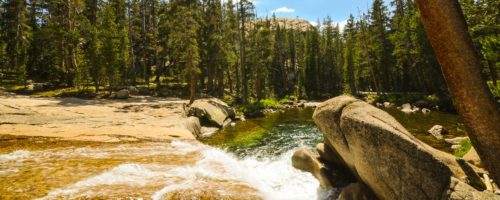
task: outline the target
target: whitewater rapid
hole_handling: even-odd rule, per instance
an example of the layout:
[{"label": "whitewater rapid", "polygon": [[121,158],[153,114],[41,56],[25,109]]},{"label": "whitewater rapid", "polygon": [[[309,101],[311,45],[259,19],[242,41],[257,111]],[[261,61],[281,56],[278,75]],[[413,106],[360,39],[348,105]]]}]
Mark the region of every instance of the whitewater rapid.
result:
[{"label": "whitewater rapid", "polygon": [[[291,162],[292,150],[278,156],[262,158],[250,157],[240,158],[224,150],[208,146],[198,142],[173,141],[169,144],[161,143],[156,143],[144,146],[122,145],[111,148],[99,148],[87,147],[64,151],[32,151],[20,150],[7,154],[0,154],[0,160],[7,162],[7,166],[0,167],[0,177],[3,171],[13,171],[8,166],[9,164],[18,170],[24,163],[28,164],[32,161],[40,163],[49,162],[77,157],[82,157],[102,159],[106,159],[123,156],[164,156],[168,154],[174,154],[179,157],[191,155],[195,155],[193,163],[170,163],[166,161],[158,162],[154,161],[146,163],[140,162],[128,162],[117,165],[109,169],[59,188],[51,189],[47,194],[39,199],[108,197],[127,196],[127,192],[144,188],[155,188],[150,192],[143,193],[145,199],[164,199],[171,193],[176,191],[203,188],[209,188],[222,195],[234,193],[238,194],[239,191],[229,191],[227,184],[231,186],[237,185],[246,187],[255,189],[258,196],[264,199],[277,200],[296,200],[325,199],[335,195],[335,189],[324,190],[320,188],[318,182],[312,175],[293,168]],[[246,193],[251,190],[241,190]]]}]

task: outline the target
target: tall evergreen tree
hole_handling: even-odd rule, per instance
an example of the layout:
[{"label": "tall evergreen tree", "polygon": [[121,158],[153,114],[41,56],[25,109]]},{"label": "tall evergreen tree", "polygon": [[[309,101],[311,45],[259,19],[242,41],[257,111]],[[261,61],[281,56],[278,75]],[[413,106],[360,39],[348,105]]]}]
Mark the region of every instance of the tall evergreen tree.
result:
[{"label": "tall evergreen tree", "polygon": [[17,73],[18,77],[25,81],[26,77],[26,66],[31,35],[31,28],[29,25],[29,13],[26,0],[8,0],[4,2],[4,11],[2,14],[2,38],[5,42],[6,48],[5,50],[8,61],[8,70]]},{"label": "tall evergreen tree", "polygon": [[197,0],[176,0],[172,2],[173,15],[172,24],[176,24],[172,28],[169,40],[169,45],[173,49],[172,56],[175,63],[183,69],[183,72],[189,80],[190,90],[190,104],[194,103],[199,74],[201,73],[199,66],[200,60],[197,37],[198,38],[199,25],[198,22],[199,17],[198,8],[199,6]]},{"label": "tall evergreen tree", "polygon": [[347,21],[344,31],[345,38],[344,59],[344,76],[347,83],[348,84],[349,92],[354,95],[357,94],[356,84],[355,83],[354,60],[354,49],[355,31],[356,31],[354,26],[355,24],[354,18],[351,14],[350,17]]}]

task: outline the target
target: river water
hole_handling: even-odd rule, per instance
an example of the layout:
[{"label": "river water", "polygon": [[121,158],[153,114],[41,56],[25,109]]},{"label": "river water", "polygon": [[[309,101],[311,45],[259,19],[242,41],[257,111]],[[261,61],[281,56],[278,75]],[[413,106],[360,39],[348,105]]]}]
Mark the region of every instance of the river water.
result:
[{"label": "river water", "polygon": [[[161,199],[214,199],[323,199],[337,195],[338,189],[321,189],[318,182],[312,175],[294,169],[291,165],[291,157],[295,149],[302,146],[313,148],[317,143],[322,142],[322,135],[314,124],[311,118],[313,110],[307,109],[294,109],[284,112],[276,112],[265,117],[237,123],[235,127],[228,127],[215,135],[200,142],[194,141],[112,143],[80,142],[43,138],[15,138],[0,135],[0,199]],[[463,135],[458,119],[455,115],[434,112],[429,115],[401,115],[397,110],[387,110],[392,114],[406,127],[420,139],[430,141],[431,145],[449,152],[448,146],[429,138],[424,132],[437,122],[451,130],[450,137]]]}]

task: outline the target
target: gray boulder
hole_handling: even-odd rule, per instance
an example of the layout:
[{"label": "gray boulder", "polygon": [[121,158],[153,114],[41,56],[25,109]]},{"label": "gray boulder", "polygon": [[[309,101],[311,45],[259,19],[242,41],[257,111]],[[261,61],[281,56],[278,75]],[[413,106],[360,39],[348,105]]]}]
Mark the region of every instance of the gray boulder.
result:
[{"label": "gray boulder", "polygon": [[[464,177],[478,177],[474,171],[464,170],[453,156],[435,149],[417,139],[412,135],[389,114],[366,103],[348,96],[340,96],[327,101],[318,107],[314,113],[313,118],[315,122],[324,135],[325,139],[341,159],[341,163],[336,163],[346,167],[362,182],[368,186],[379,199],[449,199],[453,193],[459,192],[451,184],[452,178],[460,179]],[[466,166],[474,170],[478,169],[463,162]]]},{"label": "gray boulder", "polygon": [[130,86],[129,88],[128,86],[128,90],[130,94],[131,95],[138,95],[139,94],[139,90],[135,87],[134,86]]},{"label": "gray boulder", "polygon": [[218,99],[212,98],[210,99],[204,99],[196,100],[190,107],[188,111],[188,115],[198,117],[201,121],[203,125],[214,125],[218,127],[223,127],[231,122],[231,120],[227,120],[235,117],[235,112],[233,108],[229,106],[225,103]]},{"label": "gray boulder", "polygon": [[117,93],[116,91],[115,98],[120,99],[128,99],[130,96],[129,90],[125,89],[121,89],[123,90],[119,90]]}]

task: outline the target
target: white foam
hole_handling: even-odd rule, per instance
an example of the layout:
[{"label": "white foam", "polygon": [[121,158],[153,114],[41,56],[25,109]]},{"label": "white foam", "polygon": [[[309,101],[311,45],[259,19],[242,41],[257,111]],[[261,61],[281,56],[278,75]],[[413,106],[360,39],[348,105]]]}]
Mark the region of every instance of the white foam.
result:
[{"label": "white foam", "polygon": [[12,161],[17,160],[26,159],[30,158],[30,152],[26,150],[17,150],[8,154],[1,154],[0,157],[0,161]]},{"label": "white foam", "polygon": [[151,182],[155,177],[163,177],[167,175],[167,174],[161,172],[155,171],[150,168],[151,166],[139,164],[135,164],[123,164],[116,167],[99,175],[80,181],[66,188],[53,190],[45,197],[40,199],[51,199],[55,197],[69,196],[83,192],[86,192],[83,190],[93,187],[103,185],[116,185],[123,184],[137,186],[144,186]]},{"label": "white foam", "polygon": [[[302,172],[293,168],[291,164],[291,157],[294,151],[290,151],[285,154],[276,160],[259,160],[255,158],[248,158],[240,160],[230,154],[220,150],[212,148],[208,148],[202,151],[203,158],[197,162],[195,166],[178,168],[173,170],[171,174],[182,177],[187,180],[196,180],[204,177],[215,179],[233,180],[247,183],[259,191],[263,195],[265,199],[284,199],[291,200],[295,199],[299,200],[304,199],[324,199],[328,197],[332,191],[319,189],[319,183],[311,174]],[[153,199],[160,199],[166,194],[174,190],[182,188],[189,187],[190,181],[179,185],[170,185],[157,192],[153,195]]]},{"label": "white foam", "polygon": [[[139,147],[133,150],[145,154],[156,152],[163,152],[167,149],[171,149],[170,153],[176,153],[198,152],[202,155],[194,165],[173,166],[168,163],[142,164],[122,164],[100,174],[77,182],[64,188],[53,190],[43,199],[52,199],[58,197],[71,197],[77,195],[94,195],[91,188],[103,185],[120,185],[143,186],[160,183],[166,186],[152,195],[152,199],[161,199],[170,192],[181,189],[196,188],[201,183],[212,180],[233,181],[245,183],[254,188],[266,199],[277,200],[328,199],[336,192],[332,190],[323,190],[319,188],[319,183],[311,174],[300,171],[292,167],[291,160],[294,150],[290,151],[275,159],[260,159],[252,157],[241,159],[225,151],[197,143],[174,141],[164,150],[165,146],[153,147],[146,147],[141,152]],[[82,149],[75,152],[92,153]],[[114,155],[108,152],[108,156]]]}]

